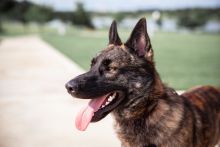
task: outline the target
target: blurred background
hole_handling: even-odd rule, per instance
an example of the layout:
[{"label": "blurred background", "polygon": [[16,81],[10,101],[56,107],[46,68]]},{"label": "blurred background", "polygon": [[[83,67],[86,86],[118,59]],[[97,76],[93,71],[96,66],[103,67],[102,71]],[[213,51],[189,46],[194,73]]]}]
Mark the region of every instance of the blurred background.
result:
[{"label": "blurred background", "polygon": [[158,0],[154,1],[148,0],[140,0],[136,1],[132,0],[127,1],[123,0],[109,0],[104,2],[100,0],[95,2],[91,0],[84,0],[80,1],[72,0],[67,0],[63,1],[57,0],[32,0],[28,1],[2,0],[0,6],[0,24],[1,38],[6,37],[11,37],[20,35],[37,34],[44,40],[81,66],[82,68],[87,70],[90,65],[90,59],[100,50],[106,46],[108,39],[108,29],[113,19],[118,21],[120,35],[125,42],[137,20],[143,17],[147,18],[148,31],[151,37],[153,46],[155,51],[156,61],[158,69],[164,80],[171,86],[177,89],[185,89],[195,85],[208,84],[219,85],[220,81],[219,77],[220,73],[219,59],[220,55],[220,7],[220,2],[217,0],[204,1],[196,0],[185,0],[180,2],[176,1],[164,1]]},{"label": "blurred background", "polygon": [[91,58],[97,54],[101,49],[105,48],[108,42],[108,30],[112,20],[117,20],[119,34],[124,42],[129,36],[134,26],[140,18],[145,17],[147,20],[147,27],[155,53],[155,60],[157,68],[164,82],[169,86],[182,91],[197,85],[209,85],[220,86],[220,0],[184,0],[180,1],[172,0],[83,0],[1,0],[0,5],[0,130],[0,147],[29,146],[75,146],[79,147],[102,146],[121,146],[113,132],[112,121],[110,116],[98,123],[91,126],[87,132],[82,133],[75,130],[72,118],[85,101],[73,100],[67,93],[64,88],[65,82],[77,75],[89,69]]}]

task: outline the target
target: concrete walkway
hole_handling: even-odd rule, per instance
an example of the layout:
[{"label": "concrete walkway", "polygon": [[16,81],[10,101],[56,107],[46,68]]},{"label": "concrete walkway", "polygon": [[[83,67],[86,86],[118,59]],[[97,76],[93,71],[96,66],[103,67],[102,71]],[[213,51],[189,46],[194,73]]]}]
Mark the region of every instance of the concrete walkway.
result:
[{"label": "concrete walkway", "polygon": [[75,129],[74,122],[74,118],[78,110],[86,103],[85,100],[74,100],[65,90],[64,85],[68,80],[83,72],[79,67],[36,36],[27,36],[23,37],[18,37],[10,39],[3,39],[0,45],[0,147],[119,147],[120,144],[113,131],[111,115],[100,122],[90,125],[86,132],[80,132]]}]

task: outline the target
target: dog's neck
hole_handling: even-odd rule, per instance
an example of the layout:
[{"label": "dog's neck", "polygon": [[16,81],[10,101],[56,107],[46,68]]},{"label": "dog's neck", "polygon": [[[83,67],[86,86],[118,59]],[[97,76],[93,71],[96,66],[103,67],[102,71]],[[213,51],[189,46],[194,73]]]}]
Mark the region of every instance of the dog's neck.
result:
[{"label": "dog's neck", "polygon": [[[167,124],[172,124],[173,124],[172,121],[179,122],[181,118],[177,117],[169,120],[163,120],[163,117],[172,109],[170,105],[174,108],[179,106],[180,101],[178,101],[179,98],[176,92],[172,89],[168,88],[161,82],[160,78],[157,77],[158,81],[156,81],[154,87],[152,87],[151,92],[150,94],[146,95],[150,101],[145,104],[147,105],[142,105],[139,107],[137,107],[137,110],[133,110],[134,113],[133,116],[137,116],[128,118],[122,115],[119,111],[115,111],[113,114],[115,118],[115,130],[123,145],[127,147],[137,146],[137,144],[154,143],[158,143],[157,140],[153,140],[158,137],[153,137],[148,134],[158,134],[157,130],[158,131],[163,132],[163,131],[158,129],[158,130],[153,129],[155,125],[159,123],[164,124],[166,124],[165,122],[171,122]],[[168,117],[169,118],[175,116],[181,116],[183,109],[179,107],[178,111],[172,111]],[[170,132],[172,132],[173,126],[162,126],[166,129],[170,129]],[[143,142],[143,136],[146,136],[145,140]],[[166,133],[162,135],[166,136]],[[142,110],[144,111],[139,111]],[[179,115],[174,115],[177,114]]]}]

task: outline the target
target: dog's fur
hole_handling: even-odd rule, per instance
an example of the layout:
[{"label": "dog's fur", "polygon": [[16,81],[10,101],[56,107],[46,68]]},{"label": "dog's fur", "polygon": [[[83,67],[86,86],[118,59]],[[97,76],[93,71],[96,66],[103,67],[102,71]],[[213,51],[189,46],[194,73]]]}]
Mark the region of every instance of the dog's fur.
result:
[{"label": "dog's fur", "polygon": [[146,24],[146,20],[143,18],[138,22],[126,43],[122,44],[117,32],[116,23],[112,23],[109,34],[109,44],[107,48],[101,51],[99,55],[93,59],[90,71],[71,80],[68,84],[72,86],[73,95],[82,98],[91,98],[106,94],[106,93],[117,90],[122,92],[123,101],[111,112],[116,120],[115,127],[116,132],[121,142],[123,147],[213,147],[220,142],[220,89],[210,86],[203,86],[194,88],[179,95],[172,89],[163,84],[155,68],[153,57],[153,52],[149,37],[147,33]]}]

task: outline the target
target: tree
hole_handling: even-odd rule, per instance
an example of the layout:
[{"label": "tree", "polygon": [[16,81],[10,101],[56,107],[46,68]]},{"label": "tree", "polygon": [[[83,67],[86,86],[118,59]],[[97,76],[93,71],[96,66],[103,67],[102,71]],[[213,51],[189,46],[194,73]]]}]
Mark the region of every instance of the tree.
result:
[{"label": "tree", "polygon": [[17,3],[16,1],[12,0],[1,0],[0,5],[0,32],[3,32],[2,23],[3,16],[4,18],[6,14],[14,8]]},{"label": "tree", "polygon": [[25,16],[25,15],[30,7],[32,6],[30,5],[34,5],[30,2],[25,0],[23,1],[22,1],[18,3],[17,4],[15,8],[14,6],[14,9],[9,13],[11,13],[9,17],[13,18],[12,19],[20,21],[23,25],[26,25],[28,21],[27,20]]},{"label": "tree", "polygon": [[48,21],[52,18],[52,9],[49,8],[44,6],[32,5],[32,7],[31,5],[27,11],[24,16],[26,21],[31,22],[44,23]]},{"label": "tree", "polygon": [[206,16],[206,12],[204,15],[204,12],[195,10],[188,10],[183,12],[178,15],[178,22],[177,22],[180,27],[185,27],[191,30],[193,30],[204,25],[205,25],[205,24],[208,20],[209,19],[207,15]]},{"label": "tree", "polygon": [[76,10],[73,14],[73,20],[72,20],[74,24],[78,25],[82,25],[92,29],[94,29],[94,27],[91,21],[91,17],[89,13],[85,10],[83,5],[82,3],[78,3],[76,4],[77,6]]},{"label": "tree", "polygon": [[126,16],[126,14],[122,12],[118,12],[117,14],[116,12],[114,16],[116,21],[120,23],[121,21],[122,23],[122,21]]}]

